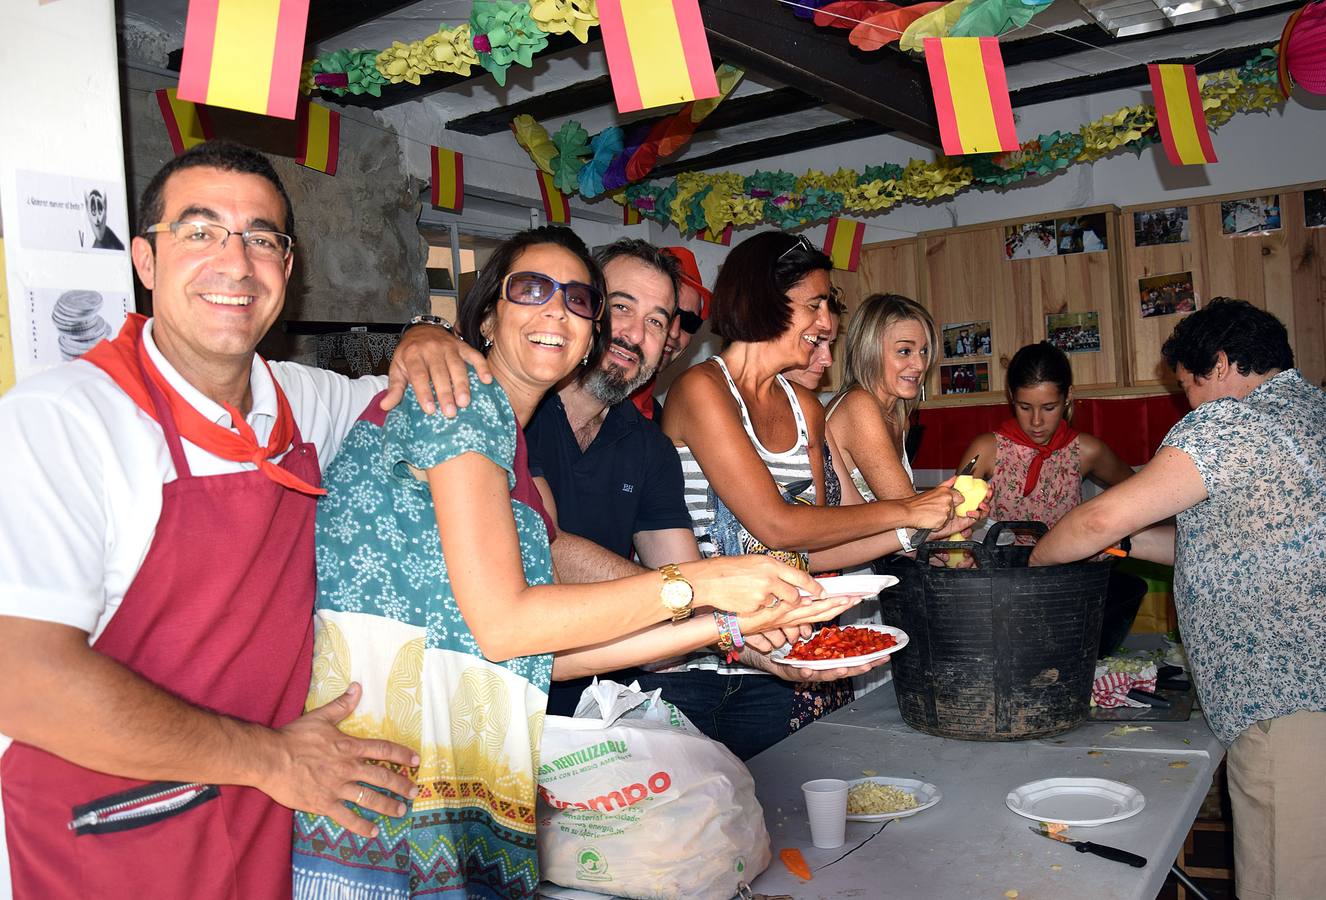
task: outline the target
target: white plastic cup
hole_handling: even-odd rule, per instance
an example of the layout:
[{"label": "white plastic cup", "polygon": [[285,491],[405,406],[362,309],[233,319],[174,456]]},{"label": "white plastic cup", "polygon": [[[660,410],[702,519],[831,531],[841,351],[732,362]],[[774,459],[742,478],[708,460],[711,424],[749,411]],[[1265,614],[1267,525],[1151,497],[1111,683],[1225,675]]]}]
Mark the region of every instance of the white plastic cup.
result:
[{"label": "white plastic cup", "polygon": [[829,849],[840,847],[844,842],[847,808],[848,782],[838,779],[815,779],[802,784],[802,788],[810,826],[812,842],[816,848]]}]

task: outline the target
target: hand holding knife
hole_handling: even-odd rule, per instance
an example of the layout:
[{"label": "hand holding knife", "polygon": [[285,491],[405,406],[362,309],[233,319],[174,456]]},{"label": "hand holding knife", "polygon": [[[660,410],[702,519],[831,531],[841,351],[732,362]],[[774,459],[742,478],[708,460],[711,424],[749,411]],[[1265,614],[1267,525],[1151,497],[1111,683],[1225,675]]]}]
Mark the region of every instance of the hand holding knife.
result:
[{"label": "hand holding knife", "polygon": [[[911,537],[910,542],[913,547],[919,548],[928,538],[933,529],[918,529]],[[974,470],[974,467],[979,458],[979,454],[976,454],[958,473],[958,477],[971,475]]]},{"label": "hand holding knife", "polygon": [[1091,842],[1075,841],[1060,834],[1051,833],[1043,824],[1041,827],[1029,826],[1029,830],[1034,833],[1074,847],[1080,853],[1090,853],[1111,860],[1124,863],[1137,868],[1144,868],[1148,862],[1146,858],[1130,852],[1109,846],[1096,844]]}]

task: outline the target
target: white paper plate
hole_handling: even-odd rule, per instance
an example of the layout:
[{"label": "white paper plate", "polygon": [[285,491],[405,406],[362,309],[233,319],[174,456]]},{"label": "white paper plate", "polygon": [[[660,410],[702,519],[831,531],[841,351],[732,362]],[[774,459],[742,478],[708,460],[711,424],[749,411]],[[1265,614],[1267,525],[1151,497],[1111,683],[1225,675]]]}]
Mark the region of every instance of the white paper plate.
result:
[{"label": "white paper plate", "polygon": [[1006,804],[1010,810],[1029,819],[1072,826],[1094,826],[1126,819],[1142,811],[1145,805],[1145,797],[1136,788],[1116,781],[1094,778],[1051,778],[1036,781],[1017,787],[1006,796]]},{"label": "white paper plate", "polygon": [[830,576],[816,579],[826,592],[827,597],[860,596],[874,596],[883,590],[897,584],[900,580],[894,575],[872,575],[860,574],[858,575]]},{"label": "white paper plate", "polygon": [[872,782],[882,785],[890,785],[913,795],[917,802],[917,806],[903,811],[872,814],[847,814],[847,820],[861,822],[880,822],[914,815],[938,804],[942,798],[942,793],[935,785],[914,779],[889,777],[882,776],[855,779],[848,782],[850,791],[852,786],[866,782]]},{"label": "white paper plate", "polygon": [[891,647],[866,655],[838,659],[816,660],[807,660],[787,659],[787,654],[792,650],[792,645],[787,645],[773,652],[769,657],[771,661],[782,664],[812,670],[822,670],[863,665],[885,658],[906,646],[909,641],[907,634],[896,627],[867,623],[849,626],[893,635],[898,642]]}]

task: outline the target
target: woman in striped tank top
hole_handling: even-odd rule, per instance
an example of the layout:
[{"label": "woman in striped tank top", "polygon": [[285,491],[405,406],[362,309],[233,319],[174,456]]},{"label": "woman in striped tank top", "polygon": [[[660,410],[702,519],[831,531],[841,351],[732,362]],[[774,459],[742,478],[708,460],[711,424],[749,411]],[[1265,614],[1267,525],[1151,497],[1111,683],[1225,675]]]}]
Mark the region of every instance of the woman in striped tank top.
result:
[{"label": "woman in striped tank top", "polygon": [[[807,367],[820,341],[828,335],[831,261],[804,238],[766,231],[733,248],[715,283],[711,327],[726,342],[722,353],[684,373],[670,388],[662,425],[681,455],[687,501],[700,549],[705,555],[770,554],[815,573],[858,565],[900,548],[894,530],[900,527],[932,528],[939,535],[972,525],[969,519],[954,520],[951,483],[907,499],[838,507],[825,506],[823,412],[813,392],[790,384],[779,372]],[[794,708],[795,683],[784,679],[812,676],[768,662],[759,668],[727,667],[715,656],[693,655],[685,663],[641,680],[647,689],[657,687],[699,727],[746,759],[832,707],[832,695],[802,692],[803,708]],[[866,672],[862,668],[828,673],[833,679]],[[753,666],[761,661],[750,655],[742,660]]]}]

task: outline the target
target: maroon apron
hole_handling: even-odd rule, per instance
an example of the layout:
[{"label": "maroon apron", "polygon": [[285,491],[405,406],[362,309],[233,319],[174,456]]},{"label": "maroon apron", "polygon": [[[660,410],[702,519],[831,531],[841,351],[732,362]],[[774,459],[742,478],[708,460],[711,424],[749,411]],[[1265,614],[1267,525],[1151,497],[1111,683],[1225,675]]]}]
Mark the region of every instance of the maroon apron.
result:
[{"label": "maroon apron", "polygon": [[[258,470],[197,478],[190,473],[176,425],[163,396],[150,379],[146,379],[178,476],[162,488],[162,508],[152,544],[121,605],[92,647],[190,704],[241,719],[277,728],[300,716],[310,683],[313,627],[315,498],[280,486]],[[257,790],[246,787],[152,783],[100,774],[25,744],[14,742],[0,761],[5,826],[14,894],[19,900],[114,898],[228,898],[256,900],[290,897],[292,813]],[[303,441],[296,426],[293,445],[279,465],[316,487],[321,482],[316,449]]]}]

